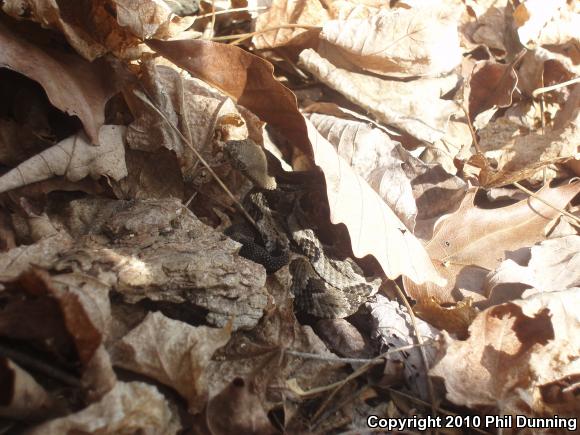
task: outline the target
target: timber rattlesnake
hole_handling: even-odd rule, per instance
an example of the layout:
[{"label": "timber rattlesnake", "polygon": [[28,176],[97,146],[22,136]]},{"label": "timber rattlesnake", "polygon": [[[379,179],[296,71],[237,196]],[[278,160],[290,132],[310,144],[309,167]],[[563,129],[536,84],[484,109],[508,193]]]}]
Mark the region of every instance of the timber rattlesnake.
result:
[{"label": "timber rattlesnake", "polygon": [[288,263],[292,252],[298,254],[289,265],[293,280],[291,289],[295,296],[295,305],[298,310],[318,317],[329,318],[343,318],[355,313],[361,305],[377,292],[381,279],[368,282],[355,262],[350,259],[343,260],[331,259],[313,229],[309,228],[300,202],[305,189],[299,184],[279,184],[267,172],[267,161],[263,149],[249,140],[226,142],[225,149],[234,167],[248,177],[256,187],[249,192],[244,199],[243,206],[256,223],[256,228],[233,226],[225,232],[243,245],[239,254],[264,266],[268,273],[272,273]]}]

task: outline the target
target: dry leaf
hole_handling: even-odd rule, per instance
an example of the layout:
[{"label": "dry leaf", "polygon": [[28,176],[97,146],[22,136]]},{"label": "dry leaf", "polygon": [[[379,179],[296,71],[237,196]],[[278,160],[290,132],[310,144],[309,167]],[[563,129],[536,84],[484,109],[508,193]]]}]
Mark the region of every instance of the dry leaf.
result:
[{"label": "dry leaf", "polygon": [[115,92],[114,84],[109,78],[110,73],[103,62],[90,63],[79,57],[30,43],[0,23],[0,67],[8,67],[40,83],[46,92],[51,103],[62,111],[79,117],[87,133],[94,143],[98,144],[98,138],[99,130],[104,123],[104,113],[105,105]]},{"label": "dry leaf", "polygon": [[12,418],[21,420],[34,419],[45,417],[54,405],[55,401],[49,395],[43,387],[36,382],[32,376],[12,361],[4,357],[0,357],[0,390],[4,392],[0,400],[0,416],[7,418]]},{"label": "dry leaf", "polygon": [[205,326],[194,327],[182,322],[168,318],[158,312],[149,314],[137,327],[115,344],[113,355],[114,364],[123,368],[145,375],[173,388],[188,402],[190,413],[195,414],[202,410],[207,400],[207,382],[205,371],[209,361],[216,350],[226,344],[230,337],[231,326],[223,329],[210,328]]},{"label": "dry leaf", "polygon": [[430,6],[411,9],[383,10],[366,19],[355,19],[351,17],[346,20],[329,21],[324,24],[320,37],[341,50],[343,55],[351,62],[364,70],[379,74],[398,77],[428,76],[433,77],[448,73],[458,65],[461,59],[456,19],[454,10]]},{"label": "dry leaf", "polygon": [[237,377],[222,391],[218,394],[210,399],[207,405],[206,416],[206,421],[212,435],[226,435],[234,433],[241,435],[262,434],[277,434],[278,432],[271,423],[265,410],[261,399],[255,392],[251,385],[241,377]]},{"label": "dry leaf", "polygon": [[480,62],[475,65],[464,91],[464,98],[468,105],[468,112],[472,123],[480,113],[493,109],[510,106],[512,103],[512,95],[516,87],[518,80],[512,64],[507,65],[486,61],[488,62]]},{"label": "dry leaf", "polygon": [[313,146],[315,163],[323,170],[326,182],[331,221],[336,224],[344,223],[348,230],[354,255],[360,259],[369,253],[376,258],[386,275],[391,279],[403,275],[415,282],[443,282],[435,270],[421,242],[408,230],[374,190],[354,172],[343,158],[337,155],[333,146],[324,139],[312,125],[307,121],[310,140]]},{"label": "dry leaf", "polygon": [[273,66],[268,62],[237,47],[205,41],[148,41],[148,46],[195,76],[216,87],[234,99],[234,101],[250,110],[262,120],[276,127],[294,146],[294,150],[283,150],[288,160],[293,161],[292,154],[311,156],[312,152],[303,118],[298,111],[294,94],[273,77]]},{"label": "dry leaf", "polygon": [[532,247],[530,252],[531,258],[526,266],[517,263],[509,259],[501,263],[499,267],[488,275],[485,282],[484,291],[489,300],[489,304],[496,304],[527,296],[537,292],[548,292],[564,290],[574,287],[580,287],[580,237],[576,235],[572,235],[564,237],[548,240]]},{"label": "dry leaf", "polygon": [[[396,301],[392,301],[379,294],[376,303],[370,303],[369,305],[372,322],[373,336],[380,340],[383,349],[391,349],[416,344],[417,342],[416,333],[420,334],[423,342],[428,342],[434,339],[439,332],[433,327],[420,319],[416,320],[417,329],[414,328],[413,323],[407,310]],[[411,390],[424,400],[429,398],[426,376],[426,368],[422,360],[421,350],[417,347],[413,349],[407,349],[403,352],[388,355],[387,360],[402,361],[405,379]],[[424,347],[428,365],[432,364],[435,358],[436,350],[434,346],[427,343]]]},{"label": "dry leaf", "polygon": [[[296,45],[300,46],[319,33],[319,29],[310,29],[307,27],[320,26],[330,18],[326,9],[326,4],[318,0],[273,0],[268,10],[259,16],[256,21],[255,30],[258,33],[252,38],[256,49],[261,49],[279,47],[287,45]],[[295,24],[308,26],[303,28],[298,26],[290,28],[284,26],[290,24]]]},{"label": "dry leaf", "polygon": [[457,83],[458,77],[453,75],[438,79],[426,79],[407,82],[389,81],[372,75],[362,74],[337,67],[312,49],[302,51],[300,55],[300,61],[317,79],[344,95],[347,99],[373,114],[380,121],[398,128],[418,139],[433,143],[445,135],[447,123],[451,115],[456,112],[458,106],[454,101],[440,99],[442,95],[453,89]]},{"label": "dry leaf", "polygon": [[[52,278],[47,272],[36,268],[21,275],[17,280],[5,285],[10,292],[8,302],[0,314],[0,335],[13,340],[22,340],[41,349],[61,364],[76,366],[80,363],[81,381],[91,398],[98,398],[111,389],[116,381],[108,356],[103,346],[103,342],[106,337],[110,320],[108,287],[87,277],[75,281],[71,275],[58,275]],[[22,319],[27,319],[25,329],[22,323]]]},{"label": "dry leaf", "polygon": [[115,180],[119,180],[127,175],[127,171],[124,159],[124,127],[111,125],[102,127],[99,132],[100,146],[93,146],[82,132],[74,136],[67,138],[50,148],[22,163],[12,170],[0,177],[0,193],[36,182],[42,181],[57,176],[65,176],[72,181],[78,181],[90,174],[95,179],[101,176],[109,177]]},{"label": "dry leaf", "polygon": [[143,40],[154,37],[160,39],[166,39],[174,36],[190,27],[195,19],[194,17],[187,17],[183,18],[174,15],[169,7],[164,1],[156,0],[113,0],[116,10],[116,17],[118,25],[129,30],[134,35]]},{"label": "dry leaf", "polygon": [[409,230],[414,231],[417,214],[421,222],[421,234],[429,233],[429,221],[444,214],[454,210],[466,191],[465,184],[462,180],[447,173],[438,165],[427,165],[413,156],[399,144],[393,141],[381,130],[373,127],[366,122],[313,113],[309,118],[321,134],[337,149],[337,153],[346,161],[358,175],[365,179],[368,183],[397,215]]},{"label": "dry leaf", "polygon": [[362,122],[349,120],[318,114],[313,114],[308,118],[316,128],[337,150],[337,154],[343,158],[347,164],[375,190],[409,230],[413,231],[417,214],[417,208],[411,185],[411,181],[403,168],[412,157],[409,153],[398,144],[392,141],[385,133]]},{"label": "dry leaf", "polygon": [[[451,340],[447,335],[442,351],[445,355],[429,373],[444,378],[448,399],[457,404],[475,409],[493,407],[500,415],[521,414],[531,416],[535,414],[562,415],[575,416],[580,412],[578,398],[569,397],[564,393],[569,382],[580,374],[578,351],[580,347],[580,322],[571,307],[577,307],[580,302],[580,288],[535,295],[529,298],[492,307],[479,314],[470,327],[468,341]],[[551,383],[560,392],[559,401],[550,401],[545,387]]]},{"label": "dry leaf", "polygon": [[190,27],[194,20],[193,17],[180,18],[172,14],[171,10],[162,0],[113,0],[109,2],[94,2],[70,4],[48,0],[7,0],[3,3],[2,10],[16,19],[28,19],[60,32],[64,35],[71,46],[82,56],[91,61],[111,51],[121,58],[134,58],[142,53],[138,46],[143,39],[154,37],[166,39],[173,36]]},{"label": "dry leaf", "polygon": [[22,245],[8,251],[0,253],[0,281],[10,281],[15,279],[21,274],[28,270],[33,265],[48,269],[56,262],[61,254],[65,252],[73,246],[74,242],[73,238],[65,231],[61,231],[51,236],[43,239],[31,245]]},{"label": "dry leaf", "polygon": [[113,389],[99,401],[76,413],[49,421],[33,428],[26,433],[33,435],[72,435],[82,433],[105,434],[121,434],[137,432],[144,435],[175,435],[181,428],[178,417],[170,407],[163,395],[153,386],[139,382],[118,382]]},{"label": "dry leaf", "polygon": [[521,121],[515,117],[502,117],[492,122],[479,132],[480,136],[479,144],[485,155],[485,160],[479,154],[469,159],[468,164],[481,168],[479,179],[482,185],[488,187],[505,185],[528,178],[533,183],[551,179],[557,176],[559,172],[549,169],[545,173],[541,170],[554,163],[560,163],[579,156],[580,130],[579,126],[580,118],[580,85],[576,85],[570,95],[566,104],[558,114],[554,122],[554,127],[543,132],[522,132]]},{"label": "dry leaf", "polygon": [[[181,167],[184,180],[193,180],[198,184],[196,179],[204,169],[200,164],[198,158],[188,145],[169,123],[173,124],[196,149],[212,167],[219,167],[224,165],[223,148],[219,145],[228,140],[243,140],[249,138],[258,143],[262,143],[262,122],[252,113],[240,106],[235,105],[231,100],[199,80],[184,77],[173,68],[150,61],[142,64],[142,75],[147,96],[137,90],[127,96],[127,100],[135,119],[128,128],[126,142],[132,149],[159,153],[160,148],[165,148],[174,152]],[[151,105],[156,106],[163,116]]]},{"label": "dry leaf", "polygon": [[460,339],[465,339],[468,335],[468,328],[479,311],[473,304],[471,299],[467,298],[449,307],[443,307],[433,299],[422,301],[413,306],[413,311],[423,320],[427,322],[434,327],[444,330]]},{"label": "dry leaf", "polygon": [[[571,2],[568,7],[566,0],[558,0],[547,2],[540,0],[527,0],[516,7],[513,14],[514,23],[521,43],[529,48],[542,44],[562,44],[569,41],[560,39],[555,41],[548,37],[541,38],[545,31],[548,35],[551,29],[546,29],[548,23],[558,17],[562,11],[562,18],[568,14],[574,16],[574,7]],[[563,35],[567,32],[571,40],[577,32],[577,27],[573,29],[574,18],[567,20],[557,20],[560,34]],[[580,23],[576,14],[576,24]]]},{"label": "dry leaf", "polygon": [[[509,206],[498,209],[480,209],[473,205],[475,190],[469,191],[457,211],[437,224],[435,228],[435,235],[427,245],[427,251],[433,260],[437,271],[448,280],[447,285],[442,288],[432,284],[416,285],[405,279],[405,288],[413,298],[419,301],[427,301],[432,297],[439,303],[454,302],[462,299],[456,289],[467,290],[477,297],[476,301],[481,299],[483,281],[488,271],[494,269],[514,251],[532,245],[545,238],[544,229],[550,220],[560,215],[557,210],[532,197]],[[580,182],[555,188],[546,188],[538,192],[539,197],[560,209],[566,206],[580,190]]]}]

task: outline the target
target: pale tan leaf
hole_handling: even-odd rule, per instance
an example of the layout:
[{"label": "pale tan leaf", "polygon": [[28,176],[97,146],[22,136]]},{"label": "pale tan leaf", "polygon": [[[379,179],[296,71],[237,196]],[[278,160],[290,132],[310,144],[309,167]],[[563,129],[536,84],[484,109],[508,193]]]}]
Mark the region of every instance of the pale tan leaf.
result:
[{"label": "pale tan leaf", "polygon": [[[439,303],[454,302],[461,299],[455,288],[470,290],[480,301],[484,278],[488,271],[496,268],[506,257],[511,252],[534,244],[545,239],[544,229],[551,220],[559,215],[558,211],[535,198],[530,198],[500,209],[480,209],[473,205],[475,190],[467,194],[458,210],[448,217],[443,219],[435,228],[435,234],[427,246],[427,251],[433,260],[437,271],[448,280],[447,285],[442,287],[430,284],[416,285],[405,279],[405,288],[414,299],[421,301],[433,298]],[[545,188],[538,193],[539,197],[558,208],[564,208],[580,190],[580,182],[555,188]]]},{"label": "pale tan leaf", "polygon": [[269,9],[258,17],[255,30],[258,32],[253,38],[253,42],[257,49],[272,48],[287,45],[300,45],[306,41],[309,37],[316,36],[317,30],[313,31],[312,29],[298,27],[286,28],[283,25],[295,24],[299,24],[307,26],[320,26],[329,19],[328,13],[324,6],[324,2],[317,0],[274,0]]},{"label": "pale tan leaf", "polygon": [[2,405],[0,405],[0,416],[13,419],[36,419],[45,417],[55,403],[54,399],[50,397],[44,388],[35,381],[33,377],[11,360],[2,356],[0,359],[0,390],[7,393],[2,398]]},{"label": "pale tan leaf", "polygon": [[[551,414],[577,414],[580,409],[578,400],[565,394],[566,382],[556,383],[559,379],[579,377],[580,371],[580,361],[577,356],[580,345],[580,322],[572,307],[577,307],[580,302],[580,288],[535,295],[530,298],[492,307],[479,314],[469,329],[469,339],[465,341],[453,340],[447,336],[442,351],[445,355],[431,371],[431,375],[443,378],[447,391],[447,398],[456,404],[473,408],[492,407],[501,415],[519,414],[530,415],[547,412]],[[555,390],[549,394],[558,398],[554,401],[546,401],[546,387],[551,383]]]},{"label": "pale tan leaf", "polygon": [[350,235],[353,252],[359,259],[370,253],[376,258],[387,276],[391,279],[403,275],[415,282],[442,282],[435,269],[421,242],[408,230],[374,190],[354,172],[343,158],[337,155],[333,146],[319,134],[310,122],[306,121],[310,140],[312,144],[316,163],[324,171],[332,223],[345,223]]},{"label": "pale tan leaf", "polygon": [[402,77],[425,76],[437,76],[449,72],[458,65],[461,59],[456,19],[453,15],[454,11],[436,7],[421,7],[414,9],[382,10],[367,19],[351,19],[325,22],[320,37],[342,50],[349,60],[364,70],[380,74]]},{"label": "pale tan leaf", "polygon": [[0,193],[57,176],[64,176],[73,181],[78,181],[90,174],[94,178],[104,176],[119,180],[127,175],[127,171],[124,159],[124,137],[125,127],[111,125],[102,127],[99,132],[100,146],[93,146],[83,132],[63,140],[52,147],[29,159],[7,173],[0,177]]},{"label": "pale tan leaf", "polygon": [[438,79],[425,79],[408,82],[390,81],[370,75],[353,72],[337,67],[313,50],[309,49],[303,51],[300,55],[300,59],[303,65],[322,82],[341,93],[352,102],[367,110],[383,122],[398,128],[419,139],[429,142],[434,142],[444,136],[449,118],[459,108],[454,101],[440,99],[441,95],[454,88],[457,83],[458,77],[453,75]]},{"label": "pale tan leaf", "polygon": [[140,382],[118,382],[113,389],[99,401],[76,413],[49,421],[33,428],[28,433],[32,435],[72,435],[82,433],[105,434],[140,433],[144,435],[175,435],[181,427],[179,418],[170,407],[168,402],[156,387]]},{"label": "pale tan leaf", "polygon": [[486,279],[484,290],[491,303],[497,303],[512,300],[521,296],[526,296],[539,292],[548,292],[564,290],[574,287],[580,287],[580,236],[572,235],[565,237],[547,240],[531,248],[531,257],[529,262],[526,266],[520,265],[511,260],[504,261],[494,272],[490,273]]},{"label": "pale tan leaf", "polygon": [[357,0],[333,0],[328,6],[330,16],[334,19],[338,20],[361,19],[365,19],[377,13],[382,8],[386,6],[384,1],[380,0],[368,0],[361,2]]},{"label": "pale tan leaf", "polygon": [[207,378],[205,370],[214,352],[229,341],[231,327],[219,329],[202,326],[194,327],[182,322],[168,318],[159,312],[149,314],[140,324],[115,345],[113,356],[115,365],[149,376],[164,384],[172,387],[188,401],[189,411],[193,413],[201,412],[207,399]]},{"label": "pale tan leaf", "polygon": [[397,215],[407,228],[413,231],[417,214],[417,209],[410,180],[403,168],[412,157],[409,153],[398,144],[392,141],[385,133],[362,122],[341,119],[334,117],[315,113],[311,115],[309,119],[321,134],[336,148],[338,155],[342,157],[360,177],[364,179]]},{"label": "pale tan leaf", "polygon": [[[173,68],[150,61],[142,64],[142,78],[148,96],[129,95],[127,99],[135,120],[128,127],[126,140],[131,149],[158,153],[161,147],[174,151],[184,179],[189,180],[194,179],[203,168],[199,163],[195,153],[170,124],[178,128],[182,135],[189,141],[211,166],[223,166],[223,150],[218,143],[230,140],[243,140],[249,138],[258,143],[262,142],[262,122],[252,113],[243,107],[233,103],[231,99],[199,80],[185,77]],[[163,116],[151,105],[154,104]]]},{"label": "pale tan leaf", "polygon": [[[428,165],[413,156],[398,143],[394,141],[382,130],[362,121],[314,113],[308,118],[323,136],[336,148],[339,155],[350,164],[353,170],[369,184],[398,216],[408,229],[414,231],[417,217],[423,221],[431,220],[455,209],[463,196],[466,188],[462,180],[447,173],[438,165]],[[428,232],[428,228],[422,228],[422,233]],[[422,222],[422,226],[429,226],[428,222]]]},{"label": "pale tan leaf", "polygon": [[73,246],[74,239],[64,230],[43,239],[31,245],[24,245],[18,246],[6,252],[0,253],[0,280],[5,281],[11,281],[27,270],[33,265],[45,268],[51,268],[58,259],[61,254],[65,252]]},{"label": "pale tan leaf", "polygon": [[[562,44],[566,42],[570,39],[577,38],[578,25],[580,24],[580,16],[574,13],[573,1],[568,6],[566,0],[556,0],[548,2],[540,0],[528,0],[518,5],[515,9],[513,19],[521,43],[529,48],[533,48],[535,45],[550,44]],[[553,35],[555,28],[552,22],[557,19],[558,35]],[[569,16],[569,19],[560,19]],[[573,27],[575,23],[577,27]]]}]

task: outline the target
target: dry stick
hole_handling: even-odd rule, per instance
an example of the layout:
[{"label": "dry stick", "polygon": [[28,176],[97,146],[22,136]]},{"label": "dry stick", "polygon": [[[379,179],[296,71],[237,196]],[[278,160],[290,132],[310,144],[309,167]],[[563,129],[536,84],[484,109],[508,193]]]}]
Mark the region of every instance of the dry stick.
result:
[{"label": "dry stick", "polygon": [[375,358],[368,361],[344,379],[336,383],[325,386],[312,389],[308,391],[305,395],[316,395],[331,389],[333,390],[322,404],[315,414],[311,417],[313,421],[317,419],[324,410],[330,401],[338,392],[338,391],[350,381],[362,375],[374,365],[376,364],[375,361],[383,359],[389,354],[417,347],[419,345],[414,344],[405,346],[389,350]]},{"label": "dry stick", "polygon": [[[378,356],[370,360],[368,360],[360,367],[344,379],[335,383],[311,389],[305,392],[302,396],[313,396],[331,390],[336,390],[331,393],[330,397],[327,401],[335,395],[341,387],[342,387],[351,380],[355,379],[359,376],[363,374],[369,369],[376,364],[376,362],[384,363],[383,359],[388,355],[392,353],[399,352],[417,347],[418,346],[415,344],[405,346],[389,350]],[[325,405],[323,403],[322,409]]]},{"label": "dry stick", "polygon": [[426,354],[423,345],[424,345],[423,340],[420,334],[418,329],[415,315],[403,292],[400,288],[397,283],[393,281],[398,294],[408,311],[416,338],[419,346],[419,350],[421,355],[422,362],[425,368],[425,372],[428,389],[429,398],[431,402],[432,415],[435,417],[437,408],[435,404],[435,396],[434,389],[431,378],[429,376],[429,366]]},{"label": "dry stick", "polygon": [[475,130],[469,117],[469,113],[467,108],[465,106],[465,102],[461,107],[464,112],[466,116],[467,123],[471,134],[474,146],[478,154],[483,154],[478,142]]},{"label": "dry stick", "polygon": [[576,77],[576,78],[557,84],[546,87],[540,87],[533,91],[532,96],[535,98],[539,95],[550,91],[564,87],[569,86],[576,83],[580,83],[580,77]]},{"label": "dry stick", "polygon": [[211,33],[212,37],[214,36],[215,32],[215,24],[216,20],[215,7],[215,0],[211,0],[212,11],[211,14],[212,19],[211,22]]},{"label": "dry stick", "polygon": [[331,362],[355,364],[366,364],[377,365],[383,363],[382,359],[385,355],[396,352],[407,350],[418,347],[421,345],[412,344],[388,350],[386,353],[374,358],[369,359],[357,358],[346,358],[310,353],[288,350],[285,351],[285,353],[291,355],[303,358],[314,359]]},{"label": "dry stick", "polygon": [[[413,396],[394,389],[390,387],[387,387],[390,393],[395,393],[417,403],[426,406],[430,404],[420,399]],[[452,416],[456,416],[460,414],[458,414],[440,407],[437,407],[437,412]],[[475,427],[472,427],[473,430],[480,433],[487,434],[489,433]]]},{"label": "dry stick", "polygon": [[83,386],[81,381],[77,378],[56,367],[50,365],[29,355],[13,349],[0,345],[0,355],[15,362],[21,366],[36,371],[61,382],[66,385],[78,388]]},{"label": "dry stick", "polygon": [[215,13],[209,13],[201,15],[196,16],[196,21],[197,19],[201,19],[215,15],[219,15],[231,13],[249,11],[247,12],[254,11],[258,11],[268,9],[268,7],[264,6],[259,6],[252,8],[248,7],[244,7],[228,9],[219,11],[215,11]]},{"label": "dry stick", "polygon": [[152,108],[156,113],[162,117],[171,128],[175,130],[180,137],[194,153],[199,160],[224,191],[236,205],[247,220],[257,229],[258,227],[255,221],[248,213],[233,194],[213,170],[203,157],[187,138],[183,135],[179,129],[170,121],[166,117],[145,94],[135,88],[133,92],[136,96]]},{"label": "dry stick", "polygon": [[513,182],[514,185],[519,189],[532,197],[533,197],[548,206],[562,214],[570,218],[580,224],[580,218],[566,211],[555,206],[542,198],[532,191],[524,187],[518,182]]},{"label": "dry stick", "polygon": [[321,29],[321,27],[317,26],[297,24],[284,24],[286,25],[281,25],[269,28],[263,29],[259,31],[252,32],[244,34],[232,35],[227,35],[211,38],[211,40],[215,41],[228,40],[240,38],[247,39],[253,36],[268,32],[286,28],[293,28],[316,29]]}]

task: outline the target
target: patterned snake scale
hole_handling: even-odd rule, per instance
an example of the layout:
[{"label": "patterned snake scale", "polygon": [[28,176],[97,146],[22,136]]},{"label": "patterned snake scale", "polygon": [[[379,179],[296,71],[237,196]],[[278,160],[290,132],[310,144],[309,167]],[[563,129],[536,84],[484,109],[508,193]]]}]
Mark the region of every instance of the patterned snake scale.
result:
[{"label": "patterned snake scale", "polygon": [[296,254],[290,265],[292,280],[291,289],[295,296],[295,306],[297,310],[321,318],[343,318],[355,313],[362,304],[378,291],[381,280],[367,281],[356,263],[350,259],[342,260],[333,259],[328,257],[322,244],[312,229],[307,227],[305,215],[300,205],[300,194],[294,189],[285,189],[281,186],[260,186],[256,179],[264,176],[247,175],[248,158],[240,157],[239,149],[233,149],[230,156],[234,163],[234,167],[242,172],[257,186],[247,194],[243,202],[244,207],[257,224],[257,231],[253,230],[254,236],[250,236],[252,230],[248,224],[242,229],[232,227],[225,232],[243,245],[239,254],[264,266],[268,273],[272,273],[287,264],[290,258],[290,250]]}]

